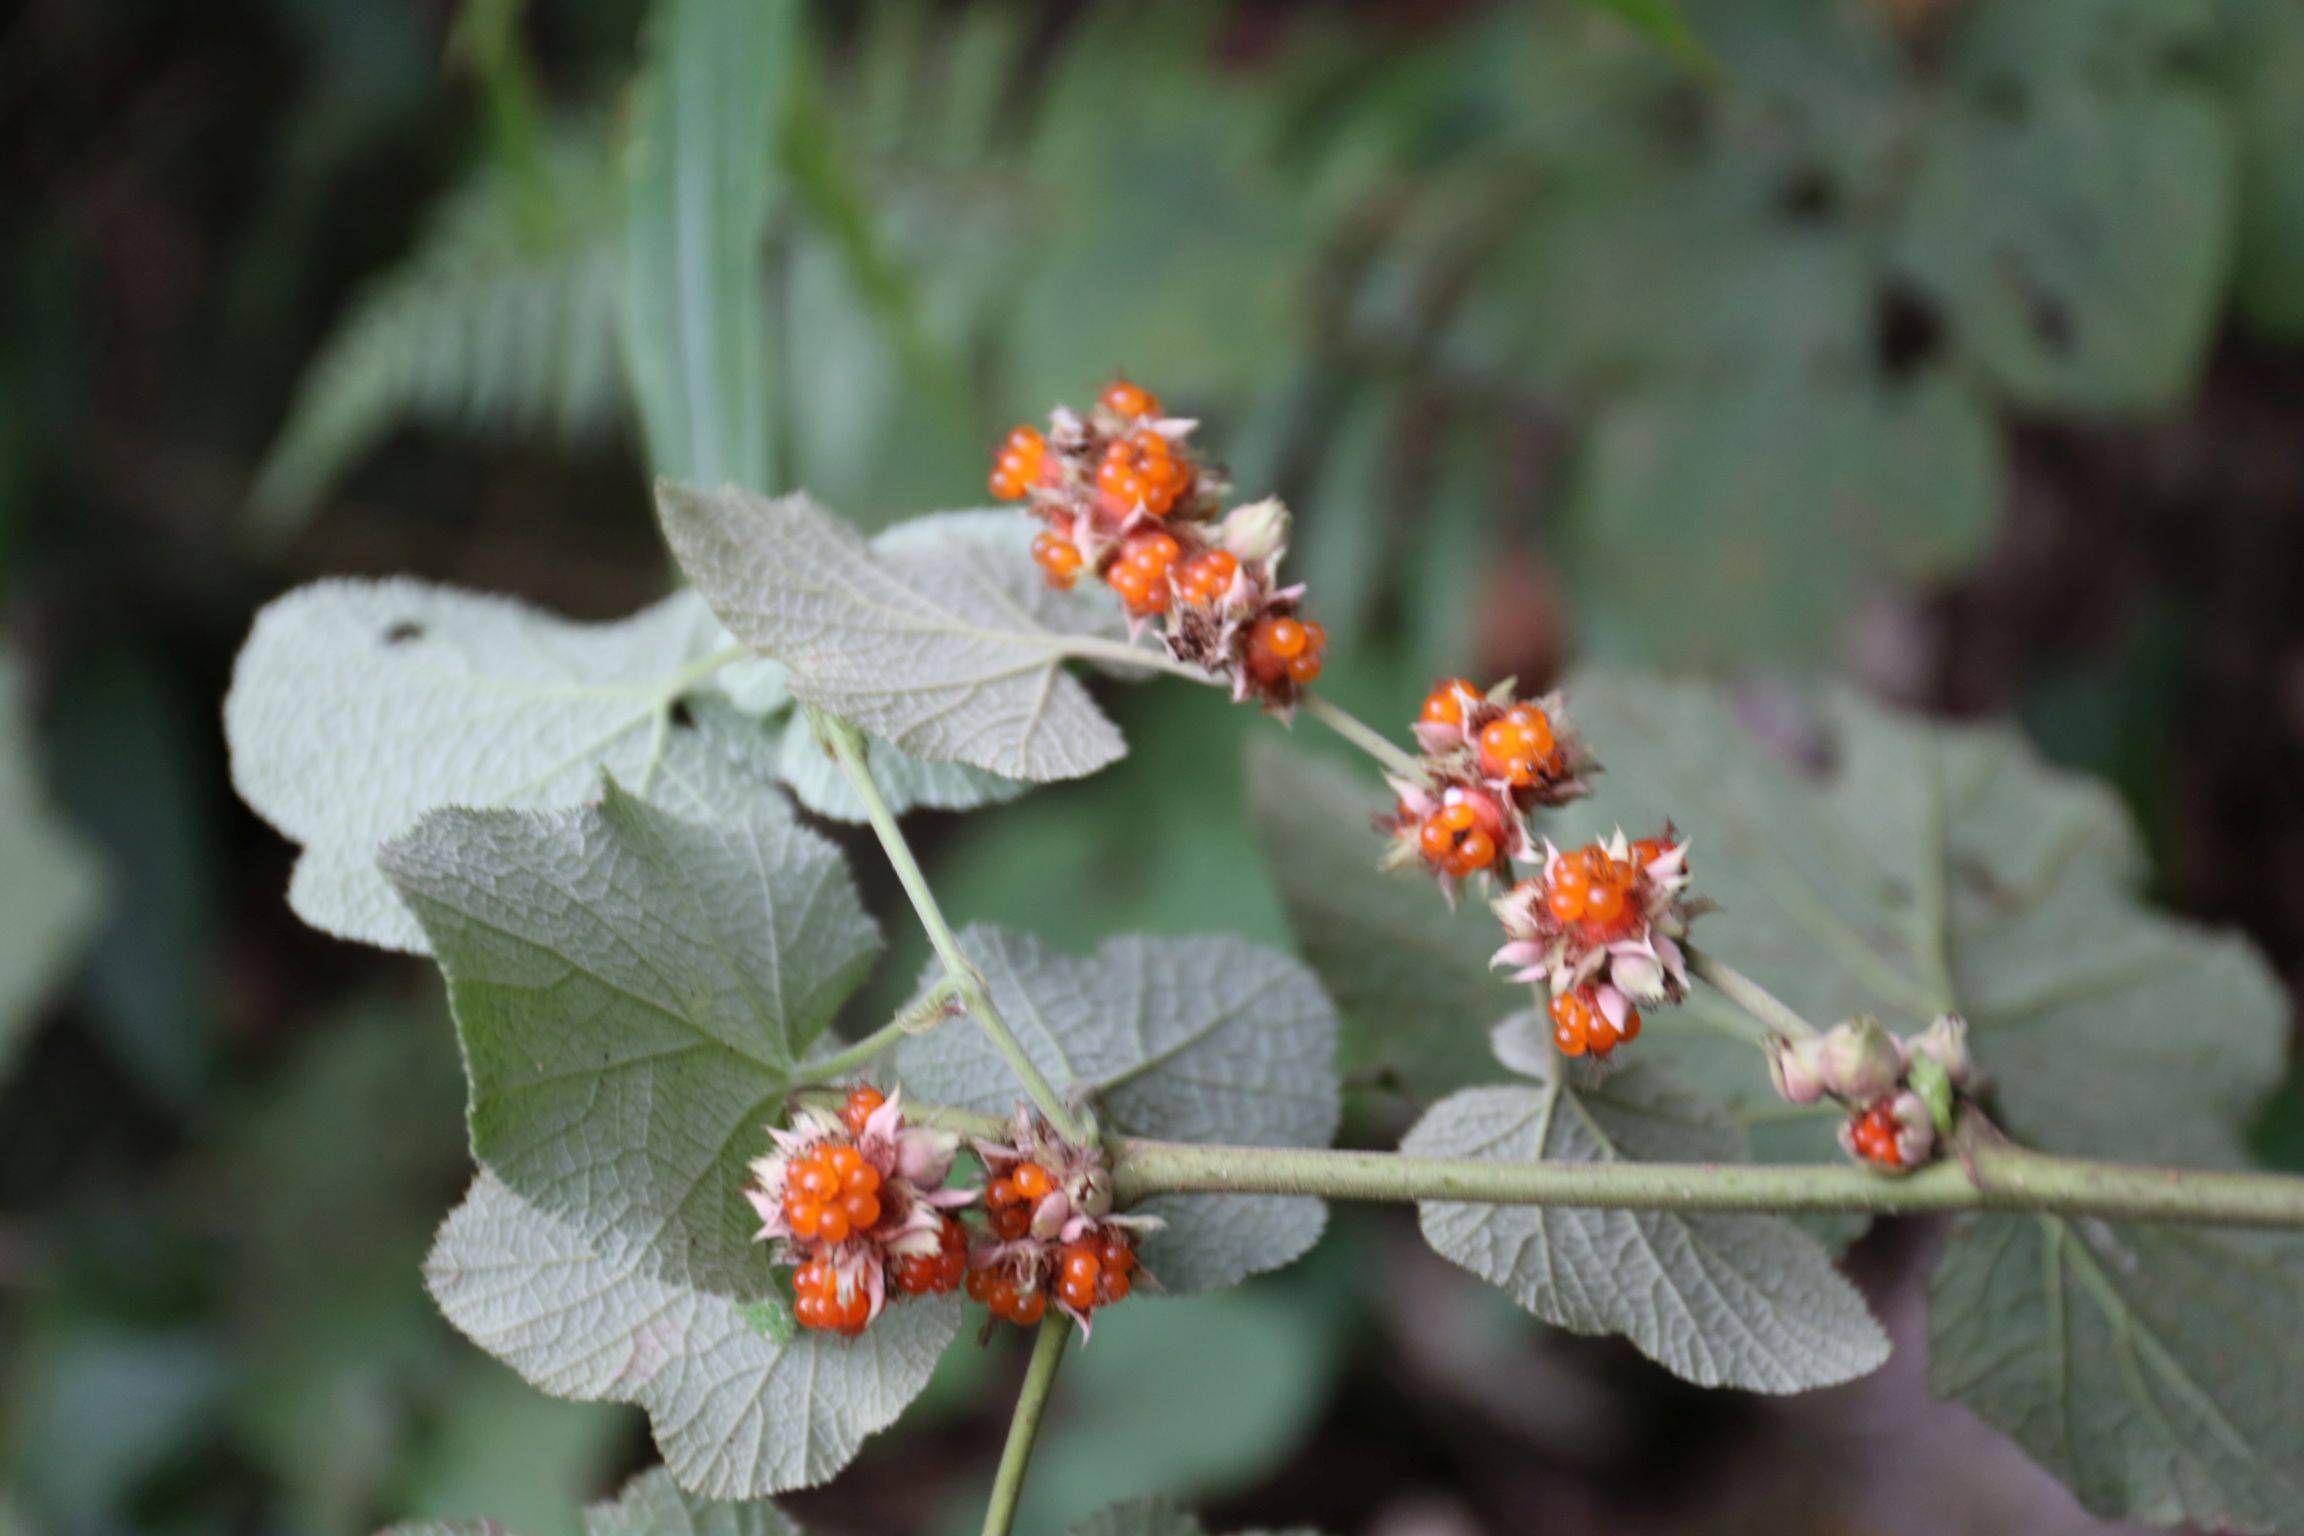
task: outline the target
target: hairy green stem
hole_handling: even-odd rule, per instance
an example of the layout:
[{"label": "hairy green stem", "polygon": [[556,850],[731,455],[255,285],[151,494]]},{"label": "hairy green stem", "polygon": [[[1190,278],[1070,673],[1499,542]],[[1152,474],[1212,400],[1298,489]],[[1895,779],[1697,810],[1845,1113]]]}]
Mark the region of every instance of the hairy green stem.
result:
[{"label": "hairy green stem", "polygon": [[2017,1211],[2172,1223],[2304,1229],[2304,1178],[2257,1172],[2213,1172],[2103,1163],[2031,1152],[1987,1134],[1965,1133],[1951,1158],[1898,1178],[1853,1165],[1787,1165],[1531,1162],[1431,1158],[1392,1153],[1130,1141],[1119,1142],[1114,1169],[1116,1199],[1126,1203],[1168,1192],[1265,1193],[1376,1201],[1436,1201],[1587,1208],[1755,1213]]},{"label": "hairy green stem", "polygon": [[1008,1536],[1014,1521],[1027,1468],[1057,1369],[1073,1326],[1064,1313],[1052,1309],[1043,1316],[1000,1460],[982,1528],[984,1536]]},{"label": "hairy green stem", "polygon": [[875,1031],[835,1053],[806,1065],[793,1079],[795,1086],[802,1087],[832,1082],[861,1068],[905,1037],[925,1032],[952,1006],[963,1001],[957,984],[949,975]]},{"label": "hairy green stem", "polygon": [[861,734],[845,722],[809,705],[806,713],[814,731],[832,754],[864,804],[869,821],[944,968],[955,995],[985,1033],[1042,1114],[1068,1142],[1086,1143],[1090,1134],[1026,1054],[995,1008],[977,971],[964,955],[895,817],[880,792],[865,761]]},{"label": "hairy green stem", "polygon": [[1305,712],[1369,755],[1393,774],[1413,781],[1422,777],[1424,769],[1418,758],[1322,695],[1306,694],[1299,705]]},{"label": "hairy green stem", "polygon": [[1684,944],[1683,951],[1689,970],[1775,1033],[1794,1040],[1813,1037],[1819,1030],[1796,1011],[1745,975],[1706,953]]}]

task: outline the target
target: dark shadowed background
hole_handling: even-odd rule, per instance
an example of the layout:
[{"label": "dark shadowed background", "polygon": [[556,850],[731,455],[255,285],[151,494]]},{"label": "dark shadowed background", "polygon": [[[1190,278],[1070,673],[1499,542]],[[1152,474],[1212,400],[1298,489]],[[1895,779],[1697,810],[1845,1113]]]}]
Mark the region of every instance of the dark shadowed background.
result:
[{"label": "dark shadowed background", "polygon": [[[1578,658],[1630,659],[1736,678],[1763,726],[1818,674],[1953,716],[2015,718],[2049,758],[2111,779],[2136,815],[2173,908],[2247,933],[2293,979],[2304,940],[2304,25],[2299,0],[1729,0],[1689,5],[1692,39],[1639,29],[1605,7],[1355,3],[813,5],[785,106],[765,266],[773,472],[867,525],[982,500],[987,444],[1122,368],[1195,417],[1245,490],[1284,493],[1331,638],[1326,687],[1367,718],[1402,721],[1441,674],[1551,681]],[[607,619],[667,588],[620,362],[616,145],[646,18],[640,1],[26,0],[0,23],[0,1536],[240,1532],[349,1536],[406,1515],[490,1515],[545,1536],[651,1456],[637,1411],[550,1401],[451,1333],[416,1268],[467,1174],[458,1066],[435,971],[301,927],[282,901],[293,851],[231,794],[217,709],[255,607],[319,575],[416,573]],[[1405,1213],[1340,1210],[1311,1260],[1232,1293],[1113,1314],[1063,1379],[1021,1529],[1153,1489],[1199,1499],[1214,1528],[1316,1521],[1335,1533],[2079,1531],[2096,1527],[2009,1445],[1925,1392],[1917,1346],[1872,1380],[1782,1405],[1685,1387],[1620,1344],[1549,1332],[1419,1245]],[[1188,689],[1111,696],[1135,750],[1114,771],[974,817],[918,820],[947,908],[1082,947],[1125,927],[1289,940],[1240,800],[1241,744],[1270,727]],[[824,1533],[972,1530],[1020,1358],[1007,1341],[953,1353],[926,1403],[797,1513]],[[1850,1261],[1904,1345],[1919,1343],[1915,1269],[1933,1234],[1912,1222],[1875,1230]],[[2262,1120],[2265,1156],[2304,1167],[2304,1117],[2292,1090]]]}]

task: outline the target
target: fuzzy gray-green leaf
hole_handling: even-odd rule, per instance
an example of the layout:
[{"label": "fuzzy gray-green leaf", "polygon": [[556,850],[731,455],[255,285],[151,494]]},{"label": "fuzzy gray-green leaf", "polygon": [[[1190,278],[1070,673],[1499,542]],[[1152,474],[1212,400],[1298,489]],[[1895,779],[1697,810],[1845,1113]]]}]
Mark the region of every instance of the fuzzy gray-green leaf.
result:
[{"label": "fuzzy gray-green leaf", "polygon": [[292,591],[262,609],[236,663],[224,714],[234,785],[253,809],[303,848],[288,893],[297,915],[327,933],[399,949],[422,950],[424,936],[373,865],[377,848],[439,805],[563,807],[594,797],[605,772],[665,808],[706,819],[775,797],[766,731],[733,715],[681,724],[675,706],[732,644],[694,594],[679,594],[612,624],[576,624],[507,598],[395,579],[321,582]]},{"label": "fuzzy gray-green leaf", "polygon": [[[960,941],[1024,1049],[1060,1094],[1091,1094],[1110,1127],[1130,1135],[1270,1146],[1323,1146],[1333,1138],[1339,1111],[1333,1011],[1312,974],[1290,958],[1229,937],[1119,937],[1086,958],[1062,955],[1028,935],[975,926]],[[1316,1241],[1326,1218],[1323,1202],[1305,1197],[1176,1195],[1158,1197],[1139,1208],[1169,1223],[1144,1244],[1145,1264],[1173,1293],[1215,1288],[1294,1261]],[[907,1090],[928,1101],[1003,1115],[1015,1106],[1020,1093],[1005,1063],[974,1028],[953,1023],[900,1045],[896,1069]],[[942,975],[933,965],[924,985]]]},{"label": "fuzzy gray-green leaf", "polygon": [[948,514],[893,530],[872,545],[803,494],[770,499],[732,487],[712,489],[666,481],[658,485],[658,505],[667,537],[689,577],[734,635],[785,665],[793,694],[925,761],[963,763],[1014,779],[1042,781],[1083,776],[1117,759],[1125,749],[1119,734],[1062,664],[1080,657],[1127,664],[1127,649],[1108,635],[1110,604],[1101,620],[1084,613],[1085,595],[1052,592],[1033,575],[1026,553],[1029,524],[1006,514]]},{"label": "fuzzy gray-green leaf", "polygon": [[749,1159],[766,1151],[766,1125],[779,1120],[795,1067],[867,967],[879,944],[834,847],[798,825],[779,799],[763,800],[749,815],[709,825],[679,820],[611,787],[600,805],[553,812],[442,810],[385,849],[382,865],[424,928],[445,974],[471,1081],[471,1129],[476,1156],[522,1196],[592,1232],[614,1233],[634,1244],[663,1277],[738,1291],[758,1285],[766,1262],[741,1192]]},{"label": "fuzzy gray-green leaf", "polygon": [[1967,1217],[1955,1227],[1930,1286],[1930,1386],[1976,1410],[2072,1488],[2087,1508],[2107,1518],[2247,1531],[2304,1531],[2304,1249],[2296,1235],[2123,1225],[2045,1215]]},{"label": "fuzzy gray-green leaf", "polygon": [[[1889,1343],[1862,1300],[1813,1239],[1776,1217],[1425,1202],[1418,1208],[1426,1239],[1443,1255],[1506,1290],[1520,1305],[1557,1326],[1581,1333],[1618,1333],[1672,1372],[1703,1385],[1790,1394],[1866,1375],[1886,1359]],[[1743,1157],[1742,1137],[1717,1109],[1650,1064],[1635,1061],[1587,1087],[1553,1074],[1536,1085],[1468,1089],[1436,1104],[1401,1143],[1408,1154],[1510,1161],[1734,1161]],[[1540,1019],[1527,1014],[1498,1027],[1499,1054],[1518,1071],[1560,1073]]]},{"label": "fuzzy gray-green leaf", "polygon": [[572,1400],[633,1402],[649,1414],[667,1469],[683,1488],[712,1499],[748,1499],[826,1481],[848,1463],[866,1437],[892,1423],[922,1388],[960,1323],[957,1298],[911,1298],[895,1304],[860,1338],[845,1341],[818,1334],[781,1342],[752,1328],[737,1297],[656,1277],[640,1245],[611,1233],[589,1233],[526,1202],[485,1172],[443,1228],[426,1266],[427,1284],[452,1323],[540,1389]]}]

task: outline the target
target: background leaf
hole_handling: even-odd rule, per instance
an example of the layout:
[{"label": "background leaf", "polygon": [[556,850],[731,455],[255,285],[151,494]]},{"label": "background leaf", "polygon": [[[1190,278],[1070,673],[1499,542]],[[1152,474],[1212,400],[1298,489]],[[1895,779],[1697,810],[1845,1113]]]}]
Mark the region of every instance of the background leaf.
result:
[{"label": "background leaf", "polygon": [[1030,524],[1005,513],[946,515],[893,531],[868,549],[859,535],[803,495],[769,499],[728,487],[715,490],[666,482],[658,486],[658,507],[673,552],[730,631],[784,665],[794,694],[926,761],[960,762],[1013,778],[1037,781],[1082,776],[1120,757],[1125,745],[1062,662],[1085,654],[1125,662],[1123,647],[1099,634],[1111,617],[1080,624],[1081,604],[1102,594],[1052,593],[1023,559]]},{"label": "background leaf", "polygon": [[647,1409],[668,1471],[684,1488],[711,1498],[746,1499],[826,1481],[848,1462],[866,1437],[890,1424],[921,1390],[960,1322],[958,1298],[912,1298],[892,1307],[861,1337],[850,1341],[811,1333],[782,1344],[745,1321],[737,1298],[652,1276],[644,1245],[606,1232],[593,1237],[523,1201],[485,1172],[443,1230],[425,1269],[433,1294],[456,1327],[545,1392],[582,1401],[628,1401]]},{"label": "background leaf", "polygon": [[753,1212],[741,1197],[749,1160],[767,1151],[766,1126],[779,1121],[794,1068],[868,967],[880,944],[835,848],[796,824],[780,800],[765,800],[745,816],[703,826],[662,813],[611,786],[599,805],[554,813],[443,810],[385,849],[381,864],[424,928],[445,975],[472,1086],[470,1119],[474,1154],[512,1189],[587,1232],[622,1236],[657,1275],[750,1298],[770,1284]]},{"label": "background leaf", "polygon": [[1930,1286],[1930,1384],[1937,1393],[1964,1401],[2072,1488],[2086,1507],[2104,1517],[2247,1531],[2304,1530],[2304,1446],[2294,1429],[2304,1418],[2304,1241],[2290,1235],[2124,1225],[2047,1216],[1965,1217],[1955,1228]]},{"label": "background leaf", "polygon": [[[685,1492],[663,1469],[653,1469],[632,1478],[614,1498],[592,1505],[583,1512],[584,1536],[800,1536],[800,1527],[768,1501],[730,1502],[699,1498]],[[525,1529],[517,1520],[507,1526],[492,1519],[479,1521],[403,1523],[390,1528],[380,1536],[507,1536]]]},{"label": "background leaf", "polygon": [[647,70],[639,89],[626,161],[623,307],[625,352],[654,471],[765,490],[775,481],[770,412],[770,340],[760,258],[770,215],[779,195],[777,136],[794,59],[798,9],[790,0],[669,0],[652,13]]},{"label": "background leaf", "polygon": [[[1111,939],[1086,959],[1060,955],[1033,937],[979,926],[964,930],[960,942],[1025,1051],[1061,1095],[1092,1094],[1106,1123],[1126,1135],[1261,1145],[1322,1146],[1334,1136],[1338,1115],[1334,1013],[1311,974],[1289,958],[1228,937]],[[1219,1287],[1292,1262],[1316,1242],[1325,1218],[1323,1202],[1298,1196],[1159,1196],[1137,1208],[1168,1223],[1142,1245],[1143,1262],[1164,1288],[1177,1294]],[[1021,1098],[1012,1073],[979,1031],[956,1022],[901,1043],[896,1068],[906,1089],[924,1101],[1005,1115]],[[923,986],[941,977],[941,966],[931,966]]]},{"label": "background leaf", "polygon": [[[1552,1324],[1582,1333],[1618,1333],[1672,1372],[1700,1384],[1784,1394],[1831,1385],[1871,1372],[1887,1358],[1889,1342],[1860,1297],[1811,1238],[1783,1219],[1670,1212],[1483,1205],[1434,1201],[1418,1205],[1424,1235],[1439,1253],[1506,1290],[1524,1307]],[[1505,1022],[1496,1031],[1499,1053],[1513,1069],[1539,1077],[1539,1086],[1465,1089],[1434,1106],[1401,1143],[1403,1153],[1507,1161],[1726,1162],[1742,1160],[1742,1140],[1719,1111],[1648,1063],[1635,1061],[1589,1084],[1571,1084],[1550,1048],[1547,1025],[1533,1012]]]},{"label": "background leaf", "polygon": [[[1069,1536],[1207,1536],[1206,1529],[1193,1514],[1168,1499],[1155,1497],[1115,1505],[1071,1526]],[[1309,1527],[1295,1527],[1287,1531],[1271,1532],[1268,1536],[1318,1536]],[[1245,1532],[1241,1536],[1264,1536],[1264,1532]]]},{"label": "background leaf", "polygon": [[[1839,694],[1824,712],[1834,770],[1811,782],[1752,738],[1725,695],[1707,687],[1602,671],[1571,683],[1568,710],[1608,768],[1593,799],[1562,814],[1553,836],[1583,838],[1619,825],[1646,832],[1670,818],[1691,837],[1695,890],[1721,905],[1696,926],[1695,942],[1739,967],[1816,1022],[1875,1011],[1898,1029],[1914,1029],[1939,1010],[1965,1013],[1997,1118],[2018,1140],[2048,1149],[2134,1161],[2228,1165],[2244,1160],[2242,1129],[2280,1073],[2286,1008],[2262,961],[2245,943],[2149,912],[2135,900],[2145,872],[2132,826],[2103,786],[2044,767],[2011,731],[1930,723]],[[1749,1103],[1773,1099],[1750,1048],[1705,1042],[1703,1022],[1730,1017],[1702,990],[1687,1008],[1661,1014],[1656,1039],[1706,1089]],[[2165,1027],[2172,1016],[2193,1021],[2180,1036]]]},{"label": "background leaf", "polygon": [[1494,919],[1478,901],[1466,898],[1452,911],[1426,877],[1377,869],[1383,846],[1373,820],[1390,807],[1379,780],[1367,769],[1348,768],[1260,739],[1248,752],[1248,789],[1256,833],[1300,949],[1336,999],[1349,1024],[1342,1061],[1348,1074],[1389,1073],[1420,1092],[1451,1087],[1490,1070],[1485,1028],[1523,994],[1490,969],[1487,961],[1502,941]]},{"label": "background leaf", "polygon": [[408,258],[364,288],[306,372],[294,406],[258,471],[249,511],[259,533],[281,538],[305,522],[332,480],[395,428],[412,423],[485,435],[544,434],[572,443],[599,437],[625,410],[618,337],[615,183],[597,130],[570,128],[527,165],[484,162],[434,210]]},{"label": "background leaf", "polygon": [[21,1030],[89,931],[98,913],[103,880],[94,858],[78,837],[59,825],[41,797],[30,752],[33,735],[13,658],[0,654],[0,868],[5,868],[5,918],[0,920],[0,1076],[5,1074]]}]

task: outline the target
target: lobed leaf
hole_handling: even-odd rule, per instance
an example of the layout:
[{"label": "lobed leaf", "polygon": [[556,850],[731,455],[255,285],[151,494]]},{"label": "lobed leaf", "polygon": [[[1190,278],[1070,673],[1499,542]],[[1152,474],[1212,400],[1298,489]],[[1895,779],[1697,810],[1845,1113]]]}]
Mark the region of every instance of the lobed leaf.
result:
[{"label": "lobed leaf", "polygon": [[1938,1394],[1963,1400],[2072,1488],[2086,1507],[2104,1517],[2254,1532],[2304,1530],[2304,1268],[2304,1240],[2295,1236],[2130,1225],[2033,1215],[1968,1217],[1956,1225],[1930,1285],[1930,1384]]},{"label": "lobed leaf", "polygon": [[1102,594],[1057,594],[1037,579],[1025,555],[1028,523],[1007,513],[951,514],[902,526],[869,547],[857,533],[802,494],[770,499],[730,486],[715,490],[663,480],[656,493],[665,533],[689,578],[736,636],[785,665],[791,692],[924,761],[967,764],[1015,779],[1042,781],[1082,776],[1117,759],[1125,750],[1119,734],[1062,664],[1080,657],[1133,666],[1128,647],[1108,637],[1110,605],[1086,606]]},{"label": "lobed leaf", "polygon": [[522,1200],[494,1176],[484,1173],[445,1224],[426,1266],[427,1285],[453,1324],[540,1389],[560,1397],[631,1402],[647,1411],[670,1476],[692,1493],[715,1499],[747,1499],[824,1482],[842,1469],[868,1436],[888,1426],[920,1391],[959,1326],[961,1308],[954,1297],[905,1299],[853,1341],[806,1333],[785,1343],[750,1326],[731,1296],[651,1276],[644,1253],[615,1234],[592,1235]]},{"label": "lobed leaf", "polygon": [[868,967],[880,944],[835,848],[798,824],[777,798],[712,826],[682,821],[610,786],[599,805],[552,812],[442,810],[385,848],[379,863],[424,929],[445,976],[471,1083],[470,1123],[475,1156],[522,1197],[592,1233],[617,1234],[665,1278],[752,1295],[765,1283],[765,1258],[741,1192],[805,1053]]},{"label": "lobed leaf", "polygon": [[[1889,1342],[1860,1297],[1817,1243],[1788,1221],[1772,1217],[1433,1202],[1418,1206],[1424,1236],[1440,1254],[1507,1291],[1520,1305],[1557,1326],[1581,1333],[1619,1333],[1668,1370],[1699,1384],[1784,1394],[1836,1384],[1870,1372],[1886,1359]],[[1743,1155],[1742,1137],[1718,1110],[1649,1063],[1634,1061],[1592,1084],[1572,1084],[1551,1050],[1544,1020],[1532,1012],[1507,1021],[1494,1032],[1498,1057],[1540,1084],[1459,1091],[1432,1108],[1401,1143],[1405,1154],[1504,1161],[1735,1161]]]},{"label": "lobed leaf", "polygon": [[[1327,1145],[1339,1116],[1334,1013],[1311,973],[1286,957],[1230,937],[1114,938],[1089,957],[1063,956],[1031,936],[978,926],[961,934],[961,944],[1024,1050],[1061,1095],[1093,1097],[1108,1125],[1130,1135],[1257,1145]],[[1325,1204],[1314,1198],[1258,1195],[1163,1195],[1138,1208],[1168,1223],[1143,1244],[1143,1261],[1165,1289],[1180,1293],[1216,1288],[1291,1262],[1315,1244],[1325,1222]],[[908,1039],[897,1048],[897,1073],[907,1090],[925,1101],[1005,1115],[1021,1096],[1010,1069],[977,1029],[952,1026]],[[932,964],[924,986],[943,974]]]}]

